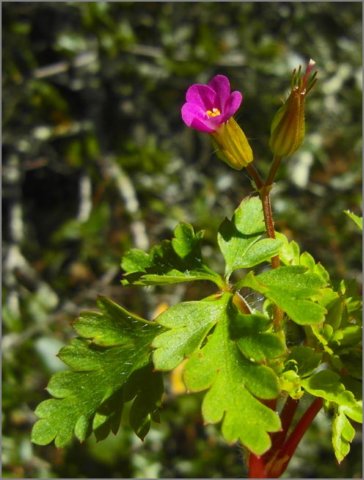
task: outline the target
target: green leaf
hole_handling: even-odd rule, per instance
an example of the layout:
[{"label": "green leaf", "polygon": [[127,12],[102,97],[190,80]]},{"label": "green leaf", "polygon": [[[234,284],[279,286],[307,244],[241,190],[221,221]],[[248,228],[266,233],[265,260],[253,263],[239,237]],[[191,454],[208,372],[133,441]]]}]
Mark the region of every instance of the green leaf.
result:
[{"label": "green leaf", "polygon": [[341,407],[347,416],[353,420],[360,423],[362,422],[362,406],[360,401],[356,400],[353,392],[347,390],[339,375],[331,370],[323,370],[302,381],[302,386],[307,392],[315,396],[320,397]]},{"label": "green leaf", "polygon": [[183,259],[190,256],[194,253],[198,258],[201,254],[200,249],[200,243],[203,237],[204,231],[199,231],[196,235],[193,228],[190,224],[185,224],[181,223],[174,229],[174,237],[172,240],[172,245],[174,250],[179,257]]},{"label": "green leaf", "polygon": [[[294,399],[299,399],[305,394],[301,387],[301,379],[295,370],[288,369],[282,373],[279,378],[280,386],[281,390],[286,392]],[[287,366],[292,366],[291,363]]]},{"label": "green leaf", "polygon": [[[132,374],[150,363],[151,345],[152,340],[160,332],[161,327],[153,322],[149,322],[136,317],[106,298],[101,298],[98,303],[101,312],[83,313],[74,326],[80,335],[93,339],[94,343],[84,339],[74,339],[71,344],[60,351],[60,358],[72,369],[56,373],[51,379],[47,389],[54,398],[42,402],[37,408],[35,412],[39,419],[35,424],[32,433],[32,442],[43,445],[55,440],[56,447],[63,447],[71,441],[73,434],[82,442],[94,430],[98,438],[104,438],[111,430],[115,432],[119,426],[123,399],[122,390]],[[101,333],[105,326],[105,338]]]},{"label": "green leaf", "polygon": [[146,367],[133,373],[125,388],[125,398],[135,398],[131,407],[129,417],[130,425],[141,440],[143,440],[150,429],[151,421],[159,421],[159,407],[161,402],[161,398],[164,390],[163,381],[161,374],[154,371],[153,365],[147,365]]},{"label": "green leaf", "polygon": [[92,425],[92,429],[98,442],[109,436],[110,431],[116,434],[120,426],[122,413],[124,404],[123,395],[123,390],[121,389],[117,391],[106,400],[97,411],[93,419]]},{"label": "green leaf", "polygon": [[263,214],[261,202],[258,198],[254,197],[243,201],[235,212],[232,220],[225,219],[220,228],[218,234],[218,244],[226,262],[226,277],[228,278],[234,270],[244,268],[249,268],[270,260],[272,256],[277,255],[282,244],[281,240],[261,238],[265,231]]},{"label": "green leaf", "polygon": [[[346,349],[342,352],[340,350],[340,356],[338,356],[340,360],[340,369],[337,370],[340,371],[343,369],[352,377],[356,379],[361,381],[363,376],[362,353],[362,349],[360,344],[358,348],[352,349],[354,348]],[[333,360],[334,356],[330,359]]]},{"label": "green leaf", "polygon": [[358,378],[362,376],[357,367],[361,364],[361,348],[360,348],[362,336],[362,316],[361,299],[358,295],[358,285],[354,282],[347,282],[341,281],[338,291],[324,296],[320,299],[321,305],[326,307],[328,311],[325,321],[322,325],[311,326],[312,333],[330,356],[331,365],[336,357],[335,363],[340,363],[339,357],[345,363],[340,366],[336,365],[335,368],[339,371],[343,368],[347,371],[351,372]]},{"label": "green leaf", "polygon": [[302,266],[306,267],[309,272],[314,273],[320,276],[325,283],[329,283],[329,275],[325,268],[319,263],[316,263],[313,257],[307,252],[300,253],[300,248],[298,244],[294,241],[289,242],[286,236],[279,232],[276,232],[276,236],[282,243],[280,250],[280,259],[283,264],[287,266]]},{"label": "green leaf", "polygon": [[359,228],[362,232],[363,226],[363,219],[357,215],[348,210],[345,210],[344,212]]},{"label": "green leaf", "polygon": [[[102,312],[82,312],[73,327],[81,337],[92,340],[92,343],[101,346],[114,346],[132,343],[141,336],[144,337],[144,331],[134,327],[146,324],[149,326],[153,325],[153,330],[158,331],[159,329],[156,325],[146,321],[137,315],[128,311],[119,305],[106,299],[102,299],[100,305]],[[60,358],[66,362],[64,358],[65,351]]]},{"label": "green leaf", "polygon": [[263,215],[261,200],[257,197],[252,197],[250,198],[245,198],[236,210],[234,214],[234,223],[238,231],[246,235],[255,235],[259,233],[263,233],[265,230],[264,216]]},{"label": "green leaf", "polygon": [[286,349],[283,341],[274,334],[269,332],[267,333],[261,333],[244,337],[238,340],[237,343],[239,348],[245,357],[253,361],[260,362],[275,358],[283,354]]},{"label": "green leaf", "polygon": [[220,287],[224,285],[223,279],[203,262],[200,245],[203,235],[202,231],[195,234],[192,226],[188,224],[178,224],[174,232],[174,237],[171,241],[165,240],[159,245],[154,246],[151,250],[149,254],[137,249],[132,249],[123,257],[121,265],[125,273],[122,283],[125,285],[131,284],[138,285],[165,285],[190,281],[203,280],[211,281]]},{"label": "green leaf", "polygon": [[305,377],[311,374],[319,365],[322,358],[322,352],[317,352],[312,348],[304,346],[297,346],[291,348],[291,352],[287,358],[287,363],[291,362],[296,366],[296,370],[300,377]]},{"label": "green leaf", "polygon": [[355,430],[346,416],[344,411],[343,411],[342,407],[339,407],[333,421],[332,441],[336,458],[339,463],[343,462],[342,461],[350,451],[350,445],[355,436]]},{"label": "green leaf", "polygon": [[224,294],[220,296],[213,296],[200,301],[183,302],[172,307],[161,314],[156,320],[157,324],[169,329],[154,338],[152,345],[156,349],[153,355],[153,362],[157,370],[171,370],[181,363],[184,359],[197,349],[201,344],[210,330],[226,313],[227,304],[231,298],[231,294]]},{"label": "green leaf", "polygon": [[270,300],[277,305],[295,322],[302,325],[316,324],[323,321],[326,309],[312,300],[320,295],[320,291],[326,284],[319,275],[308,272],[305,267],[295,266],[287,266],[268,271],[256,276],[251,272],[237,284],[237,288],[245,287],[249,287],[263,294]]},{"label": "green leaf", "polygon": [[280,258],[281,262],[285,265],[300,265],[300,248],[296,241],[289,241],[285,235],[279,232],[275,232],[276,237],[282,241],[282,245],[280,251]]},{"label": "green leaf", "polygon": [[122,261],[122,268],[128,273],[132,273],[145,272],[147,268],[151,267],[152,262],[151,261],[149,254],[141,250],[137,249],[131,249],[127,254],[123,256]]},{"label": "green leaf", "polygon": [[253,452],[258,455],[262,454],[270,448],[271,441],[268,433],[280,430],[280,423],[278,415],[258,400],[276,398],[279,394],[278,378],[270,368],[249,361],[241,353],[234,340],[230,339],[229,326],[231,316],[236,314],[236,309],[229,303],[225,315],[221,316],[213,332],[208,338],[206,343],[193,354],[187,362],[184,373],[184,380],[188,389],[193,392],[208,390],[204,398],[202,408],[203,417],[207,423],[216,423],[222,421],[222,433],[228,442],[240,441]]},{"label": "green leaf", "polygon": [[272,359],[281,355],[286,351],[286,347],[280,338],[275,334],[266,331],[271,325],[270,319],[266,316],[259,313],[249,314],[243,314],[238,311],[230,317],[230,323],[229,325],[231,338],[236,341],[240,350],[247,359],[257,362],[263,362],[269,359]]},{"label": "green leaf", "polygon": [[342,347],[350,347],[358,345],[362,339],[362,329],[361,325],[350,325],[336,331],[332,336],[330,340],[330,345],[335,343]]}]

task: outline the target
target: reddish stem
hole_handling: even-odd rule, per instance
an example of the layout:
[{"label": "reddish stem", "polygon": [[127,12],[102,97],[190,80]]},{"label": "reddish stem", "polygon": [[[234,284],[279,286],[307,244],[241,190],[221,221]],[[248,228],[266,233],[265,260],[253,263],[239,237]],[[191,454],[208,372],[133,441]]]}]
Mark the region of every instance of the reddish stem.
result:
[{"label": "reddish stem", "polygon": [[264,457],[257,456],[252,453],[249,456],[249,471],[248,478],[267,478],[266,472],[265,469],[265,464],[263,458]]},{"label": "reddish stem", "polygon": [[282,446],[286,438],[294,416],[296,411],[299,404],[299,400],[295,400],[290,397],[288,397],[280,415],[282,427],[282,431],[276,433],[272,435],[272,446],[270,451],[275,451]]},{"label": "reddish stem", "polygon": [[322,407],[323,403],[323,399],[317,397],[308,408],[297,424],[286,442],[281,449],[273,464],[267,473],[268,477],[277,478],[283,474],[287,467],[299,443],[315,417]]},{"label": "reddish stem", "polygon": [[273,159],[273,160],[270,171],[268,175],[267,181],[264,183],[267,185],[272,185],[276,174],[281,162],[281,157],[276,157],[276,155]]},{"label": "reddish stem", "polygon": [[[275,239],[275,233],[273,216],[270,198],[270,192],[273,180],[281,159],[277,157],[274,160],[272,168],[267,181],[264,183],[259,174],[253,165],[248,165],[247,168],[248,172],[252,177],[255,183],[261,199],[267,235],[270,238]],[[277,306],[274,307],[274,326],[276,331],[282,330],[281,328],[283,317],[283,311]],[[280,257],[277,255],[271,258],[271,262],[272,268],[278,268],[280,265]]]}]

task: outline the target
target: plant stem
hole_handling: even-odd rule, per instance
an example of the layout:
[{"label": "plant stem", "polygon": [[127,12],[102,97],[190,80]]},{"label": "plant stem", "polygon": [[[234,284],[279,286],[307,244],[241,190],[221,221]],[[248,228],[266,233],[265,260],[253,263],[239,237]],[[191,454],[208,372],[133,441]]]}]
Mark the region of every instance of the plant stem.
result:
[{"label": "plant stem", "polygon": [[281,159],[281,157],[275,156],[274,156],[270,171],[268,175],[267,181],[265,183],[266,186],[271,186],[273,183],[275,176],[280,165]]},{"label": "plant stem", "polygon": [[[283,429],[272,436],[272,445],[269,451],[263,456],[258,456],[251,453],[249,456],[249,478],[278,478],[284,473],[300,441],[324,403],[320,397],[315,399],[298,422],[286,441],[287,435],[299,403],[299,401],[288,397],[280,416]],[[252,165],[248,165],[247,169],[254,181],[262,203],[265,224],[268,237],[274,239],[275,235],[273,215],[271,206],[270,195],[270,191],[281,161],[281,157],[274,156],[272,164],[266,182],[263,181],[256,169]],[[283,311],[277,306],[275,306],[274,315],[274,324],[276,331],[280,330],[283,317]],[[280,264],[279,255],[271,258],[272,268],[278,268]]]},{"label": "plant stem", "polygon": [[[264,217],[266,229],[268,237],[274,239],[275,237],[274,224],[272,211],[270,199],[270,192],[273,179],[279,165],[280,159],[281,158],[275,157],[273,161],[273,164],[267,180],[266,182],[263,181],[260,175],[254,166],[250,164],[247,166],[247,170],[253,179],[256,185],[257,190],[259,193],[262,203]],[[279,257],[277,256],[272,258],[272,267],[276,269],[279,265]]]},{"label": "plant stem", "polygon": [[280,415],[282,427],[282,431],[276,433],[272,435],[272,446],[270,451],[275,451],[282,446],[286,438],[294,416],[296,411],[299,404],[299,400],[295,400],[290,397],[288,397]]},{"label": "plant stem", "polygon": [[264,461],[262,457],[257,456],[252,453],[249,456],[249,471],[248,478],[267,478]]},{"label": "plant stem", "polygon": [[[280,164],[281,158],[279,157],[274,157],[272,165],[266,182],[263,181],[260,175],[254,166],[250,164],[247,166],[247,170],[255,182],[257,190],[259,193],[262,204],[264,218],[267,234],[269,238],[275,239],[274,223],[270,197],[270,192],[274,178]],[[274,311],[274,326],[276,331],[282,330],[281,328],[283,317],[283,312],[279,307],[275,306]],[[272,268],[278,268],[280,265],[280,260],[278,255],[272,257],[271,262]]]},{"label": "plant stem", "polygon": [[248,164],[246,168],[248,172],[254,180],[257,190],[258,191],[264,186],[264,182],[259,173],[253,164]]},{"label": "plant stem", "polygon": [[272,212],[270,197],[270,193],[269,189],[265,185],[260,191],[260,195],[262,203],[265,222],[266,226],[267,234],[270,238],[274,239],[275,237],[274,223],[273,219]]},{"label": "plant stem", "polygon": [[297,424],[286,442],[281,449],[270,469],[267,473],[268,477],[277,478],[283,474],[287,467],[300,441],[315,417],[322,407],[323,403],[323,398],[316,398],[308,408]]},{"label": "plant stem", "polygon": [[270,449],[264,456],[265,467],[268,472],[270,470],[272,465],[275,464],[277,456],[280,454],[280,450],[286,438],[293,419],[299,403],[299,400],[295,400],[290,397],[288,397],[280,415],[282,427],[282,431],[274,433],[271,437],[272,441],[272,445]]},{"label": "plant stem", "polygon": [[[273,217],[270,198],[270,192],[271,186],[264,185],[259,192],[262,203],[264,218],[267,234],[269,238],[275,239],[275,234]],[[277,306],[275,306],[274,309],[273,321],[276,332],[277,331],[281,330],[281,326],[283,318],[283,311]],[[271,257],[271,264],[273,269],[280,267],[280,260],[278,255]]]}]

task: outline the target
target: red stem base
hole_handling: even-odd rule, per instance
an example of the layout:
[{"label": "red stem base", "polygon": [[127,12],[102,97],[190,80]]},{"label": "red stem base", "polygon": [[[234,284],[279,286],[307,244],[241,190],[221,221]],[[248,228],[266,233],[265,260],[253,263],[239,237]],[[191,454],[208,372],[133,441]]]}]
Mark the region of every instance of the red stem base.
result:
[{"label": "red stem base", "polygon": [[287,439],[287,434],[289,429],[299,402],[289,397],[282,411],[281,415],[282,431],[272,435],[272,444],[271,449],[262,456],[257,456],[251,453],[249,456],[249,478],[279,478],[285,471],[299,443],[315,417],[324,404],[322,398],[316,398],[308,408],[300,419]]}]

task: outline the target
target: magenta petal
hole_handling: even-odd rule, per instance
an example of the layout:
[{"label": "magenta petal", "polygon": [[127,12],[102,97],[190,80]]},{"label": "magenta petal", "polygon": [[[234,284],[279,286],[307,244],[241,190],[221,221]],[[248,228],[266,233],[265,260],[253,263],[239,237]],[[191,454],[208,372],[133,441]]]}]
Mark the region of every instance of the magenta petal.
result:
[{"label": "magenta petal", "polygon": [[226,103],[230,95],[230,84],[229,80],[226,76],[222,75],[217,75],[207,84],[214,89],[217,95],[217,107],[221,110],[219,111],[224,111]]},{"label": "magenta petal", "polygon": [[206,123],[201,121],[200,119],[195,118],[192,122],[191,127],[198,131],[208,133],[212,133],[216,130],[217,126],[211,126],[207,125],[207,121]]},{"label": "magenta petal", "polygon": [[191,126],[193,119],[196,118],[203,120],[205,116],[205,110],[199,106],[193,103],[185,103],[182,107],[181,112],[182,118],[185,123],[187,126]]},{"label": "magenta petal", "polygon": [[232,92],[227,101],[225,105],[225,108],[223,114],[224,120],[222,121],[227,121],[228,119],[234,115],[239,108],[241,104],[243,99],[243,95],[238,91],[233,91],[235,92]]},{"label": "magenta petal", "polygon": [[216,95],[215,91],[207,85],[201,84],[194,84],[187,90],[186,97],[186,101],[201,107],[206,111],[215,107]]},{"label": "magenta petal", "polygon": [[181,115],[183,120],[188,127],[191,127],[197,130],[204,132],[212,133],[215,129],[213,125],[210,120],[206,118],[205,111],[200,107],[192,103],[185,103],[182,107],[181,111]]}]

